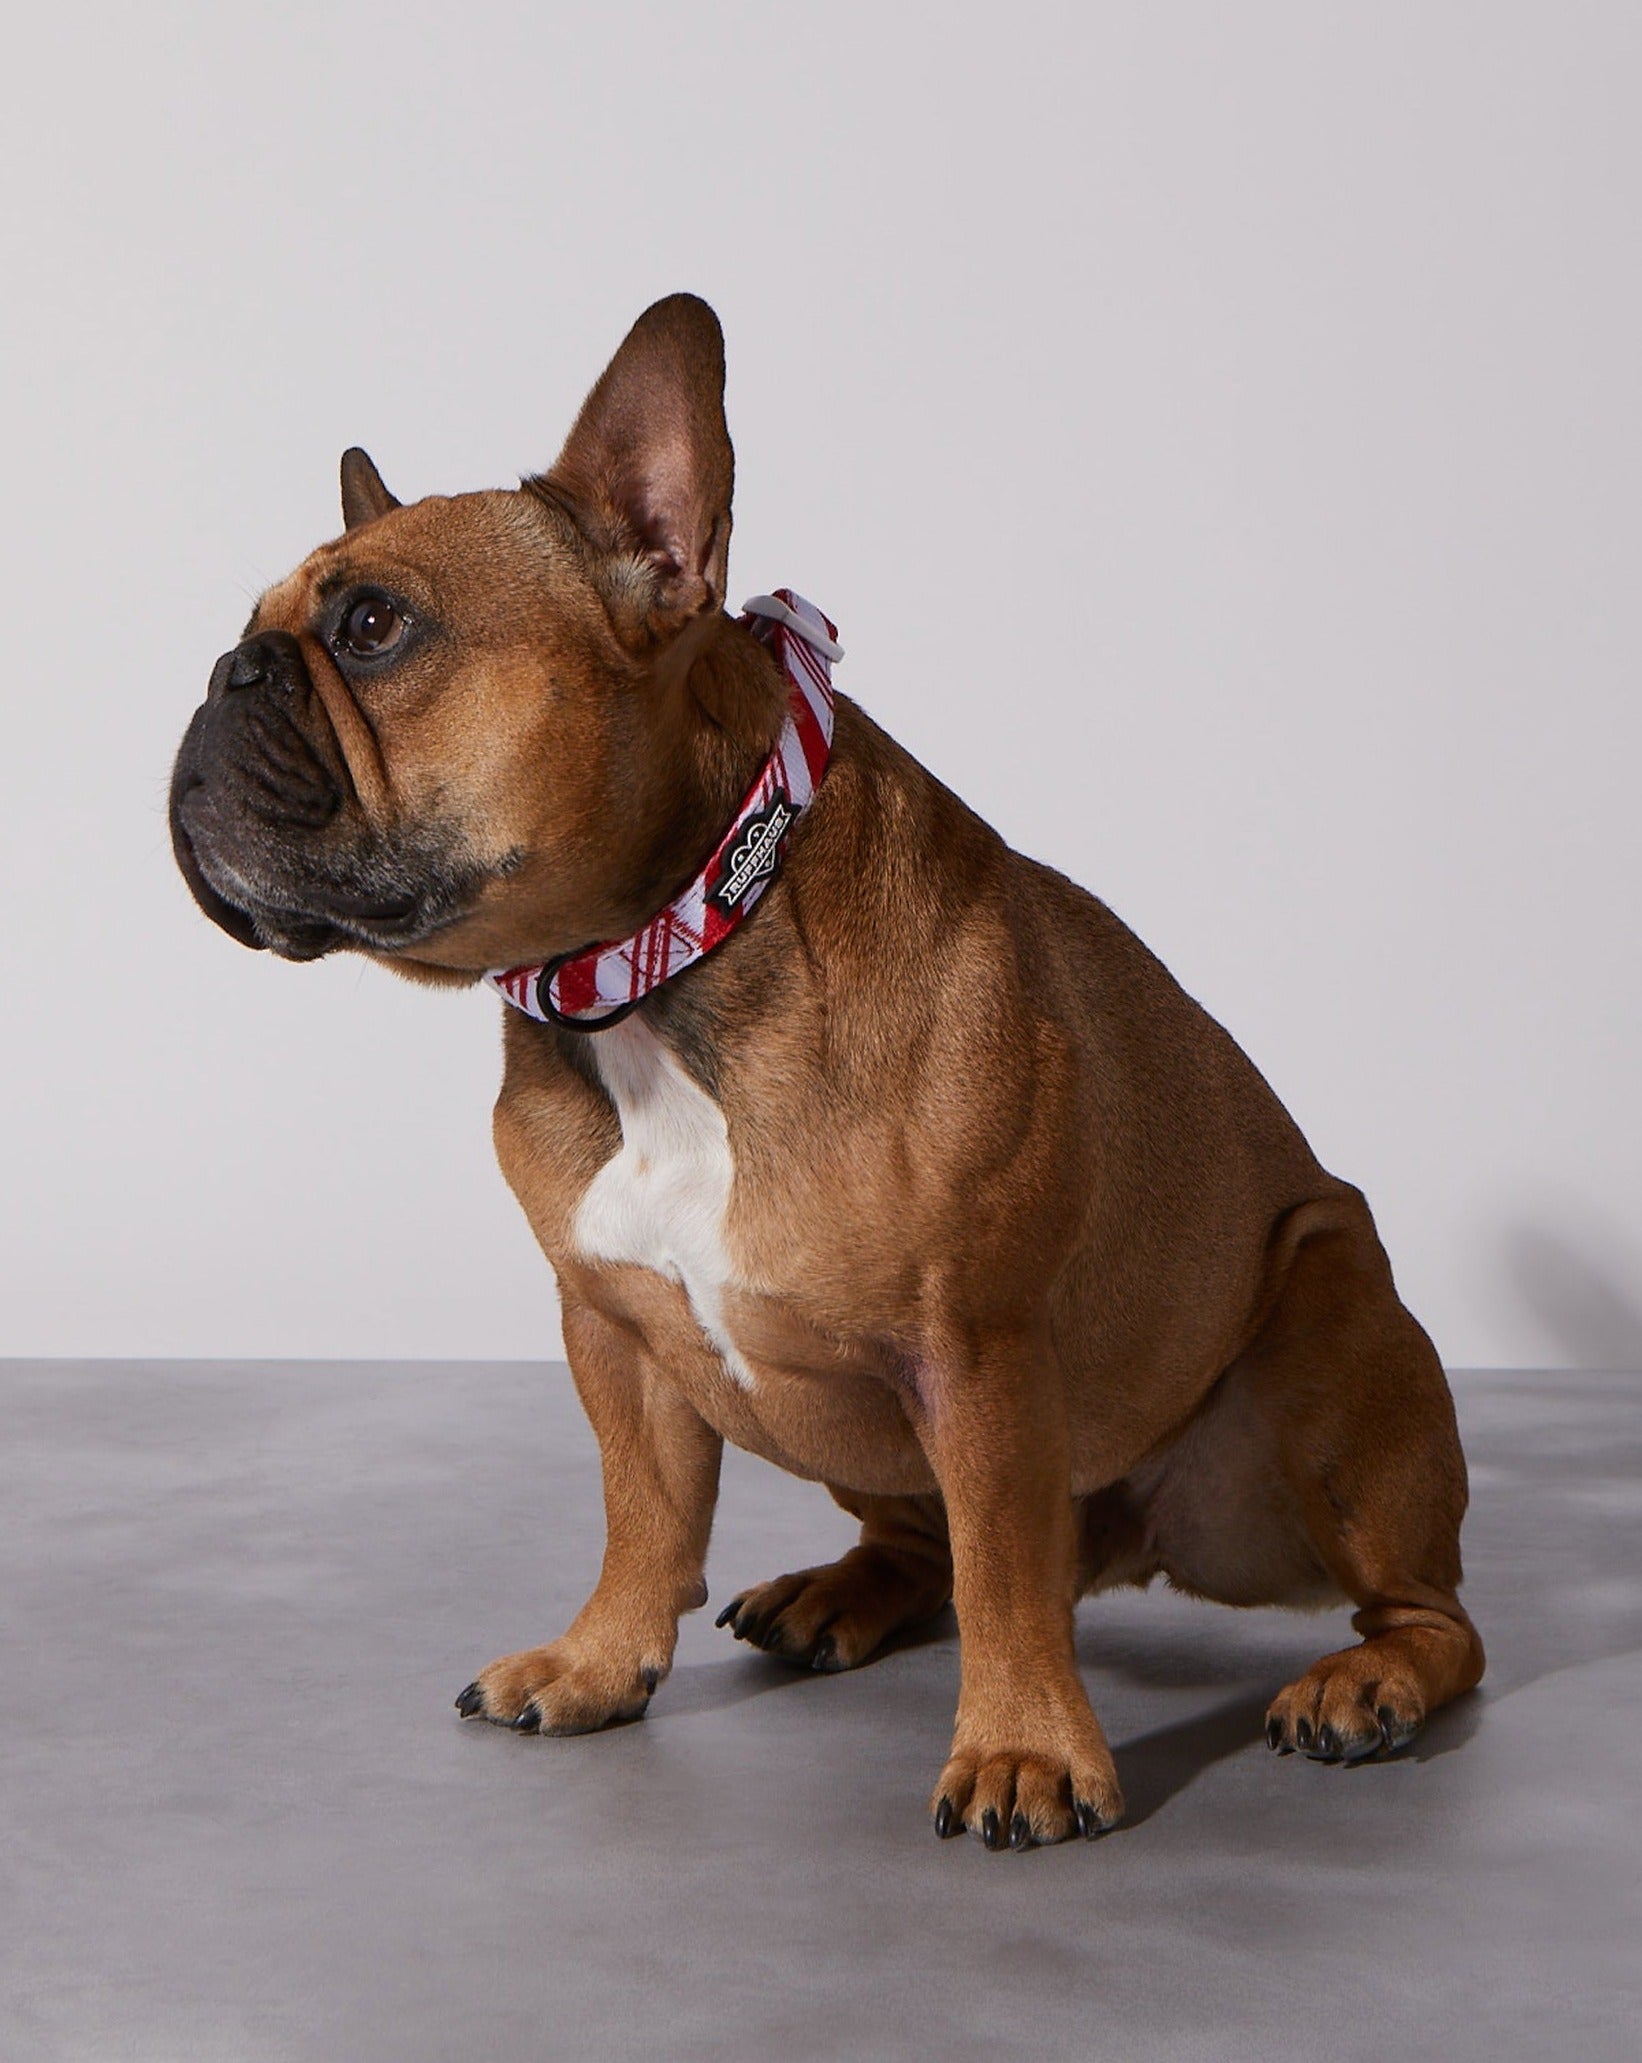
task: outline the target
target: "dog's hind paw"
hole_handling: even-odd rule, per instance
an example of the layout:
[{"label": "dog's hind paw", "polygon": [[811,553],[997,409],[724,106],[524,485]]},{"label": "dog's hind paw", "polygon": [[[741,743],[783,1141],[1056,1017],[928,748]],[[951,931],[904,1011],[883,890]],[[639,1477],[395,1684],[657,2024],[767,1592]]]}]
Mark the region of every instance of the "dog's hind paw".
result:
[{"label": "dog's hind paw", "polygon": [[1410,1743],[1423,1728],[1427,1712],[1417,1683],[1384,1669],[1362,1647],[1328,1657],[1277,1696],[1268,1710],[1266,1736],[1269,1747],[1278,1754],[1298,1751],[1312,1760],[1350,1763],[1398,1751]]},{"label": "dog's hind paw", "polygon": [[933,1617],[949,1601],[950,1581],[946,1568],[864,1544],[834,1563],[800,1571],[755,1586],[733,1598],[714,1622],[733,1631],[735,1637],[793,1665],[828,1672],[847,1670],[868,1660],[895,1632]]}]

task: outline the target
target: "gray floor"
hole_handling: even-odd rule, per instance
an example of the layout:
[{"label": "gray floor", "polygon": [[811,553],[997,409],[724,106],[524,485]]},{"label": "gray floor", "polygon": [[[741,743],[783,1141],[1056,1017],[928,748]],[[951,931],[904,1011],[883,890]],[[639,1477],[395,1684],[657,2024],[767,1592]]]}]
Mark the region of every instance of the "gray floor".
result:
[{"label": "gray floor", "polygon": [[[556,1632],[587,1588],[600,1545],[595,1454],[563,1370],[544,1366],[0,1364],[0,2059],[152,2063],[459,2059],[1154,2058],[1633,2058],[1642,2046],[1642,1796],[1631,1702],[1642,1697],[1642,1379],[1560,1375],[1456,1378],[1475,1480],[1468,1596],[1492,1650],[1489,1683],[1400,1763],[1344,1770],[1268,1756],[1258,1730],[1269,1693],[1341,1635],[1341,1620],[1230,1613],[1154,1592],[1084,1606],[1080,1650],[1133,1810],[1108,1840],[1016,1856],[932,1839],[923,1802],[943,1758],[956,1679],[952,1631],[844,1678],[793,1675],[713,1632],[710,1610],[686,1622],[679,1667],[642,1725],[575,1741],[528,1740],[456,1720],[450,1700],[483,1661]],[[850,1528],[819,1492],[737,1455],[729,1460],[710,1575],[714,1597],[844,1545]]]}]

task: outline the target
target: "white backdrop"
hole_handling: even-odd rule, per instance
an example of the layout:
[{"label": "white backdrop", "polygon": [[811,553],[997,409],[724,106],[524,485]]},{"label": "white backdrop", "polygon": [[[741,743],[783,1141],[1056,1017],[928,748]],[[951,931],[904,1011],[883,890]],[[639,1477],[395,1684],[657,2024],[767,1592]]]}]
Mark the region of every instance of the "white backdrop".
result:
[{"label": "white backdrop", "polygon": [[1452,1363],[1642,1364],[1637,1048],[1639,379],[1640,12],[1632,5],[1124,6],[390,6],[282,3],[33,9],[8,25],[5,155],[5,709],[4,1352],[36,1354],[533,1356],[558,1350],[550,1281],[489,1157],[499,1004],[414,991],[359,963],[300,969],[239,951],[197,915],[170,866],[163,808],[169,754],[254,592],[336,528],[336,455],[363,441],[401,496],[506,482],[551,458],[583,391],[640,308],[675,287],[704,292],[725,320],[740,478],[732,587],[801,586],[842,624],[842,685],[1014,839],[1101,892],[1248,1047],[1332,1165],[1368,1189],[1406,1292]]}]

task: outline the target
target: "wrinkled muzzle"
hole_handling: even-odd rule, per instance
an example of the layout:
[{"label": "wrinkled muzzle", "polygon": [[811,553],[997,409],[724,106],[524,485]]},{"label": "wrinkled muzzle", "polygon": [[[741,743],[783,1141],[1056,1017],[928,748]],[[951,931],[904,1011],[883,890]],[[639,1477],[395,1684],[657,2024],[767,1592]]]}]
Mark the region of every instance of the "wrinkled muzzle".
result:
[{"label": "wrinkled muzzle", "polygon": [[265,631],[249,637],[216,662],[203,703],[188,727],[175,765],[169,802],[173,847],[183,877],[205,913],[241,944],[309,959],[340,941],[340,931],[321,906],[329,893],[346,893],[336,881],[336,841],[325,836],[344,809],[344,770],[315,695],[298,640],[286,631]]},{"label": "wrinkled muzzle", "polygon": [[171,785],[170,824],[178,867],[203,912],[241,944],[303,961],[351,943],[390,953],[419,942],[466,911],[482,887],[486,871],[472,860],[458,826],[428,822],[373,825],[360,805],[341,750],[296,638],[282,630],[255,634],[219,660],[178,752]]}]

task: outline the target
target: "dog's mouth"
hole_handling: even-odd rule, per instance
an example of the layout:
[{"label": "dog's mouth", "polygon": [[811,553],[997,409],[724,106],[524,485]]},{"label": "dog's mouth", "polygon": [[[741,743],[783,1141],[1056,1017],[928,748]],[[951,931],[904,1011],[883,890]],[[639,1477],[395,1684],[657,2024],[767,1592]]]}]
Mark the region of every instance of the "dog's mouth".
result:
[{"label": "dog's mouth", "polygon": [[469,912],[484,882],[483,870],[459,861],[446,837],[428,833],[396,840],[391,847],[375,836],[362,836],[329,862],[273,848],[226,816],[203,776],[179,778],[170,813],[173,847],[179,869],[203,912],[239,944],[295,961],[310,961],[348,947],[391,953],[411,949]]}]

